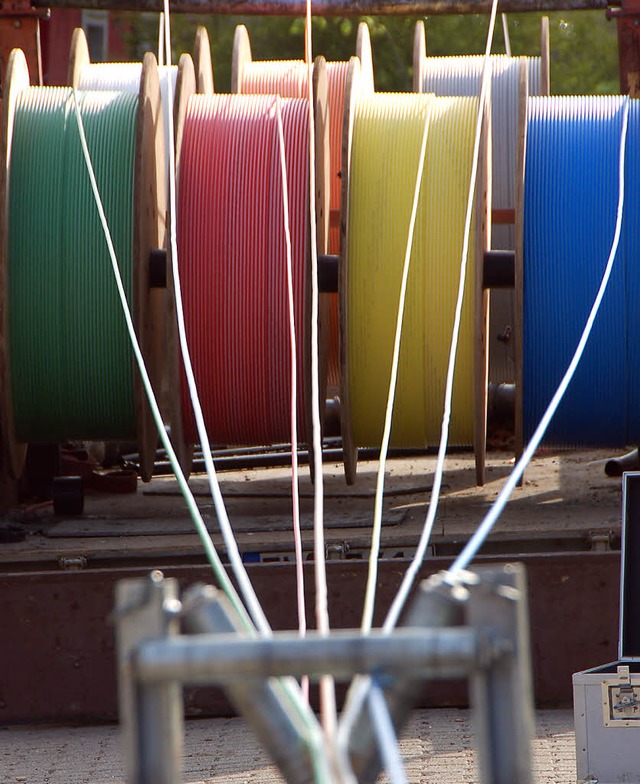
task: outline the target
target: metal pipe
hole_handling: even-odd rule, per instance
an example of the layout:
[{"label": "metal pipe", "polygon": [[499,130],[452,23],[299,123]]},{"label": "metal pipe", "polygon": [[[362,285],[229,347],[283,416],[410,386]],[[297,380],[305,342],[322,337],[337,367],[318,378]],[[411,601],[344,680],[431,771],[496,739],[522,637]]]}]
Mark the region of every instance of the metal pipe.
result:
[{"label": "metal pipe", "polygon": [[348,680],[358,674],[401,672],[417,679],[466,677],[471,669],[486,665],[490,651],[481,646],[476,633],[465,628],[445,628],[436,630],[402,629],[390,635],[377,632],[365,636],[353,631],[334,631],[329,638],[310,632],[304,639],[293,633],[277,633],[270,639],[228,639],[229,635],[201,635],[146,642],[138,648],[135,664],[136,677],[143,683],[175,679],[189,685],[231,682],[235,679],[281,677],[286,675],[319,677],[330,672],[337,680]]},{"label": "metal pipe", "polygon": [[331,254],[322,254],[318,256],[318,285],[320,293],[338,293],[338,275],[340,256]]},{"label": "metal pipe", "polygon": [[[408,3],[397,0],[313,0],[312,13],[319,16],[353,16],[374,14],[407,16],[416,15],[480,14],[490,12],[492,0],[414,0]],[[172,0],[172,10],[176,12],[193,13],[249,15],[304,15],[306,8],[304,0]],[[620,2],[609,3],[605,0],[502,0],[500,10],[505,13],[537,12],[597,9],[604,10]],[[62,7],[92,9],[105,9],[115,11],[162,11],[162,0],[33,0],[34,7]]]},{"label": "metal pipe", "polygon": [[515,284],[515,252],[508,250],[489,250],[484,252],[483,269],[483,288],[488,289],[496,288],[507,289],[513,289]]},{"label": "metal pipe", "polygon": [[[227,455],[218,451],[213,458],[216,471],[234,471],[249,468],[260,468],[286,466],[291,465],[291,452],[282,450],[257,447],[254,454],[250,449],[237,450],[229,449]],[[424,448],[397,448],[389,450],[388,457],[395,458],[435,455],[438,448],[432,447]],[[342,448],[329,446],[323,448],[323,458],[325,462],[341,462],[343,455]],[[358,457],[359,461],[378,460],[380,452],[379,447],[363,447],[358,449]],[[168,461],[160,460],[154,463],[154,475],[164,475],[173,473],[173,469]],[[192,464],[192,473],[201,473],[205,471],[204,460],[196,456]],[[309,454],[306,448],[298,449],[298,465],[307,465],[309,461]],[[447,454],[460,454],[470,452],[474,447],[459,446],[448,449]],[[128,461],[137,467],[139,456],[130,456]],[[328,415],[334,419],[331,425],[335,433],[335,409]]]},{"label": "metal pipe", "polygon": [[173,784],[180,781],[183,739],[183,706],[181,685],[174,679],[160,683],[138,684],[131,666],[138,645],[149,639],[168,639],[178,632],[176,610],[179,605],[177,580],[164,578],[161,572],[154,571],[145,579],[120,580],[116,586],[116,601],[114,615],[118,654],[119,713],[127,763],[127,781],[131,784]]},{"label": "metal pipe", "polygon": [[[466,588],[449,586],[442,574],[437,574],[422,582],[403,622],[403,628],[394,630],[390,637],[396,638],[407,633],[436,635],[458,631],[470,632],[462,625],[464,604],[467,594]],[[358,695],[368,688],[366,684],[354,682],[341,722],[351,726],[348,741],[348,753],[351,766],[359,784],[373,784],[377,779],[383,763],[376,741],[376,732],[365,699],[359,703]],[[426,675],[404,667],[401,672],[394,673],[384,681],[383,690],[395,731],[399,733],[414,705],[421,697],[426,687]]]},{"label": "metal pipe", "polygon": [[[313,781],[313,766],[310,753],[298,722],[294,718],[295,712],[290,704],[292,698],[286,694],[281,682],[273,679],[243,678],[224,684],[224,691],[237,713],[243,717],[267,750],[289,784],[303,784]],[[241,633],[241,625],[230,602],[214,586],[197,584],[184,593],[182,619],[184,630],[191,635],[216,634],[237,635]]]},{"label": "metal pipe", "polygon": [[640,450],[636,447],[635,449],[621,456],[609,459],[605,465],[605,474],[610,477],[621,477],[625,471],[634,471],[640,469]]}]

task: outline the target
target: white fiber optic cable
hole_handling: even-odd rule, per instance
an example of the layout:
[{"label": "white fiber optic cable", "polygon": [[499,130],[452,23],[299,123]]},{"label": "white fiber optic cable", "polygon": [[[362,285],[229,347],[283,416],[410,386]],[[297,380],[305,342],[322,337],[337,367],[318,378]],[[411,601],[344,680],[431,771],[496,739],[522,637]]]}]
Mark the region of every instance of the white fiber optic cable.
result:
[{"label": "white fiber optic cable", "polygon": [[163,420],[151,384],[137,338],[123,285],[119,266],[103,206],[86,140],[83,121],[80,112],[75,87],[72,92],[75,114],[78,126],[81,145],[92,189],[110,257],[117,289],[132,347],[158,432],[163,445],[166,450],[177,480],[217,578],[221,586],[232,602],[235,610],[239,613],[248,632],[255,634],[255,628],[241,600],[227,575],[183,473],[172,445],[167,435]]},{"label": "white fiber optic cable", "polygon": [[[195,525],[215,574],[221,587],[232,603],[248,634],[255,636],[256,630],[252,620],[228,576],[221,562],[185,477],[165,428],[137,339],[122,280],[120,270],[94,172],[75,89],[72,94],[83,155],[108,249],[117,289],[133,351],[158,432]],[[293,678],[284,678],[281,682],[295,715],[301,720],[306,732],[305,740],[310,750],[316,782],[329,782],[329,773],[323,756],[322,735],[319,726],[307,703],[301,700],[299,686]]]},{"label": "white fiber optic cable", "polygon": [[425,160],[430,115],[428,109],[425,113],[425,120],[408,231],[408,236],[402,274],[388,394],[377,475],[373,522],[369,561],[368,575],[361,626],[361,631],[366,634],[372,629],[375,599],[377,587],[378,563],[382,526],[383,504],[386,461],[389,447],[397,381],[407,286],[413,243],[414,232]]},{"label": "white fiber optic cable", "polygon": [[[240,592],[258,631],[264,635],[271,635],[271,630],[269,624],[243,564],[221,492],[211,453],[211,448],[197,391],[196,383],[186,336],[179,270],[176,231],[176,194],[174,133],[172,112],[168,114],[169,132],[167,142],[169,153],[169,176],[170,238],[172,269],[175,294],[176,311],[180,348],[198,435],[200,441],[211,494],[218,521],[233,571],[239,586]],[[171,66],[170,25],[168,0],[164,0],[165,49],[167,61],[167,66]],[[168,98],[172,102],[172,84],[168,82]]]},{"label": "white fiber optic cable", "polygon": [[425,555],[437,513],[449,435],[449,428],[452,406],[453,386],[469,252],[469,242],[478,168],[479,152],[485,106],[491,70],[490,54],[495,26],[498,0],[493,0],[488,31],[476,126],[470,182],[466,211],[458,293],[451,340],[445,390],[445,398],[440,440],[427,516],[415,555],[404,577],[398,592],[384,622],[383,629],[388,632],[394,628],[410,592]]},{"label": "white fiber optic cable", "polygon": [[[174,143],[173,119],[171,115],[170,122],[169,153],[170,239],[176,308],[180,346],[198,433],[200,439],[212,497],[231,564],[249,613],[253,619],[259,632],[265,636],[271,636],[271,630],[258,598],[249,579],[240,555],[218,482],[197,390],[186,337],[177,254],[176,223],[175,151]],[[328,782],[327,764],[323,754],[322,737],[317,721],[308,704],[303,700],[298,683],[292,678],[280,679],[292,709],[305,725],[307,732],[306,740],[311,754],[316,782]],[[164,0],[165,46],[168,67],[171,63],[169,0]]]},{"label": "white fiber optic cable", "polygon": [[372,724],[376,737],[383,765],[391,784],[408,784],[407,778],[399,749],[398,740],[389,711],[388,705],[383,692],[379,685],[374,680],[368,694]]},{"label": "white fiber optic cable", "polygon": [[[298,627],[301,637],[306,635],[306,607],[304,591],[304,578],[302,540],[300,522],[297,421],[297,346],[294,307],[293,278],[287,178],[284,133],[281,109],[281,97],[276,95],[275,100],[278,132],[283,201],[283,216],[287,262],[287,284],[289,315],[291,376],[290,382],[291,400],[291,446],[292,474],[291,478],[297,598]],[[302,684],[304,693],[308,699],[308,678],[304,678]]]},{"label": "white fiber optic cable", "polygon": [[[477,173],[481,133],[490,69],[490,54],[497,12],[498,0],[493,0],[487,38],[474,145],[473,161],[466,212],[458,294],[452,334],[445,391],[445,398],[440,441],[428,513],[416,553],[399,589],[383,626],[385,632],[390,633],[394,628],[424,558],[435,519],[442,481],[446,453],[453,392],[453,381],[465,283],[471,221]],[[364,706],[371,684],[370,677],[359,677],[353,683],[340,721],[338,739],[339,751],[344,757],[348,756],[348,743],[357,718]]]}]

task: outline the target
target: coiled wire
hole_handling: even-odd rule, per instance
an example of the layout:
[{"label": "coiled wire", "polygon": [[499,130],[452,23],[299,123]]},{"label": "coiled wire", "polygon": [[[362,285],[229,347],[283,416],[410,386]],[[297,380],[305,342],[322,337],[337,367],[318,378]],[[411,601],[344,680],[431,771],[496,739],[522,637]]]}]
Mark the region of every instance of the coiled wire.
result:
[{"label": "coiled wire", "polygon": [[[69,88],[29,88],[17,96],[9,177],[9,346],[16,435],[20,441],[60,441],[72,438],[129,439],[136,435],[132,352],[120,313],[107,250],[86,172]],[[132,298],[133,208],[135,137],[138,94],[105,92],[77,94],[83,119],[114,240],[128,297]]]},{"label": "coiled wire", "polygon": [[[525,440],[531,436],[573,353],[600,280],[616,220],[617,170],[625,98],[610,96],[531,98],[528,111],[524,209],[523,308],[523,424]],[[640,315],[638,308],[640,281],[637,265],[639,246],[637,228],[640,215],[640,133],[638,101],[630,101],[625,167],[626,187],[621,240],[606,294],[580,365],[546,435],[547,443],[566,445],[619,446],[636,442],[640,434]]]},{"label": "coiled wire", "polygon": [[[463,237],[464,207],[469,184],[477,103],[476,98],[437,98],[426,95],[375,94],[356,102],[349,190],[347,309],[344,327],[347,342],[349,399],[353,434],[356,446],[380,445],[388,390],[400,284],[411,208],[412,188],[406,184],[414,182],[425,122],[429,123],[425,164],[409,274],[391,443],[404,446],[425,446],[439,441],[442,401]],[[467,279],[451,427],[452,444],[473,443],[473,273]]]}]

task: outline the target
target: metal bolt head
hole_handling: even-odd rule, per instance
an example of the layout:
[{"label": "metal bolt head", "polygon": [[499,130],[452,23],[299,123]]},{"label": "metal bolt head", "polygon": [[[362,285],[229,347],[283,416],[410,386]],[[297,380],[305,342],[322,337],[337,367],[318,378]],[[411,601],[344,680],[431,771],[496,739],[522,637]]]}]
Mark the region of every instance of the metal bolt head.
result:
[{"label": "metal bolt head", "polygon": [[182,604],[179,599],[175,598],[168,598],[163,603],[163,609],[167,617],[177,617],[180,615],[182,608]]}]

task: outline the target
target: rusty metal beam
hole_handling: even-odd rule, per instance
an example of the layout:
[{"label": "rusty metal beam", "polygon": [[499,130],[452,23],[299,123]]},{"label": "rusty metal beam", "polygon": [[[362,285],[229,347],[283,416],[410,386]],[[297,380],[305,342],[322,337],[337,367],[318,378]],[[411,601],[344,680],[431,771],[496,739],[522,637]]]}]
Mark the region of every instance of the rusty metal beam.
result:
[{"label": "rusty metal beam", "polygon": [[[415,0],[408,2],[397,0],[313,0],[312,14],[322,16],[353,16],[373,14],[392,15],[422,15],[477,14],[488,13],[491,8],[491,0]],[[172,0],[172,10],[176,12],[249,15],[304,15],[306,8],[305,0]],[[504,13],[535,12],[599,9],[603,10],[617,2],[611,3],[606,0],[501,0],[500,9]],[[37,7],[56,7],[106,9],[116,11],[162,11],[162,0],[35,0],[33,5]]]}]

